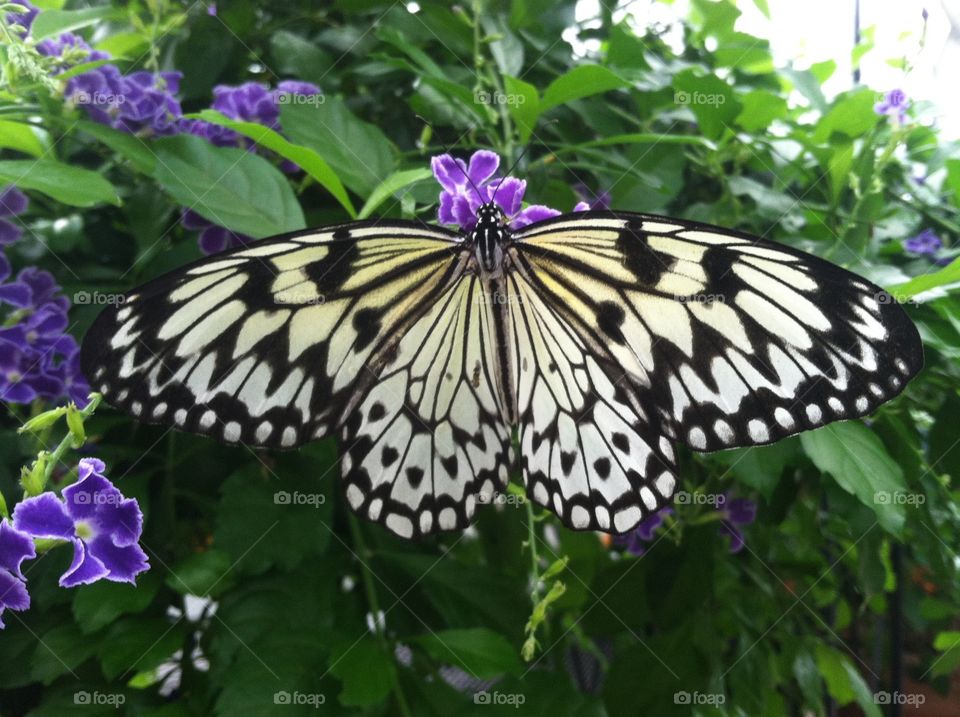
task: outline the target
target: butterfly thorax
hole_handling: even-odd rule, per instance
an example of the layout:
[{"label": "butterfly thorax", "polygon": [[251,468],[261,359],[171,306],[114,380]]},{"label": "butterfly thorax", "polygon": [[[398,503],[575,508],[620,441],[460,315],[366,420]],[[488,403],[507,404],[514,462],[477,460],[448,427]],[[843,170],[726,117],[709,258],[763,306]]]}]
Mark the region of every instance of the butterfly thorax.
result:
[{"label": "butterfly thorax", "polygon": [[477,211],[477,223],[470,235],[468,240],[475,249],[475,255],[482,274],[486,276],[498,276],[502,270],[504,255],[503,247],[510,235],[505,216],[503,212],[497,204],[490,202],[480,205]]}]

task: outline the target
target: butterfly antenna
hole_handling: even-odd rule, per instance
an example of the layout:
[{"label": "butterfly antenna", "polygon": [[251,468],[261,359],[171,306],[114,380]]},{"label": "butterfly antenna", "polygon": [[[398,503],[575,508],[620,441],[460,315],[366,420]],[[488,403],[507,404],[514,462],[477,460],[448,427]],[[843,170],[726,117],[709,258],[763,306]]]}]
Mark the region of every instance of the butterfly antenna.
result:
[{"label": "butterfly antenna", "polygon": [[[465,169],[461,166],[459,161],[453,156],[450,148],[443,143],[438,137],[437,141],[441,146],[445,153],[453,157],[455,166],[459,169],[471,187],[472,187],[481,203],[485,202],[484,197]],[[427,119],[420,115],[414,115],[419,119],[431,130],[431,133],[436,134],[431,124]],[[474,128],[469,128],[457,139],[456,145]]]},{"label": "butterfly antenna", "polygon": [[494,191],[492,196],[495,197],[505,179],[512,174],[513,170],[517,167],[529,150],[529,145],[527,145],[520,154],[510,168],[500,179]]}]

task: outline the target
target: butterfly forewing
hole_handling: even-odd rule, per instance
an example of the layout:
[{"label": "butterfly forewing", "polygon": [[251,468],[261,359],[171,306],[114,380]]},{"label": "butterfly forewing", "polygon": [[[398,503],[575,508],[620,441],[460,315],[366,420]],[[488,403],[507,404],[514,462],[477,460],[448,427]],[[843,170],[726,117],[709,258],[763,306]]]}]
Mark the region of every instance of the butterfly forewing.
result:
[{"label": "butterfly forewing", "polygon": [[887,292],[830,263],[779,244],[701,224],[654,216],[592,211],[583,215],[559,217],[530,227],[516,235],[516,259],[542,291],[548,304],[565,308],[583,339],[601,347],[627,372],[651,418],[667,433],[698,451],[761,444],[833,421],[866,415],[899,392],[922,365],[922,350],[916,328]]},{"label": "butterfly forewing", "polygon": [[356,392],[376,380],[378,364],[403,333],[463,267],[457,236],[444,230],[407,223],[356,224],[270,239],[194,263],[148,283],[99,316],[85,338],[81,358],[83,371],[108,401],[144,421],[164,423],[185,430],[254,446],[289,448],[335,431]]}]

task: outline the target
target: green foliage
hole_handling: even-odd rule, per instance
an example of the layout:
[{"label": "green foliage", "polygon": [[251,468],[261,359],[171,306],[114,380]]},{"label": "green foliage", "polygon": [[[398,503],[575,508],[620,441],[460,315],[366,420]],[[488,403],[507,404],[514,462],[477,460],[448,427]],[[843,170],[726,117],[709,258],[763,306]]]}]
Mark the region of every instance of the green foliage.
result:
[{"label": "green foliage", "polygon": [[[217,13],[158,0],[150,3],[43,2],[34,37],[73,30],[112,55],[122,70],[181,70],[183,112],[236,131],[258,151],[214,145],[199,137],[133,135],[96,123],[62,96],[63,83],[30,43],[4,42],[0,130],[0,184],[16,183],[32,200],[25,237],[5,251],[16,268],[35,264],[54,273],[67,292],[120,292],[200,256],[194,236],[175,221],[181,208],[255,239],[320,224],[377,216],[434,219],[439,189],[429,172],[429,159],[451,144],[460,156],[480,147],[496,150],[528,182],[526,200],[570,210],[576,182],[612,195],[612,207],[710,221],[826,256],[890,290],[921,328],[927,366],[902,396],[864,421],[840,423],[769,446],[682,457],[682,486],[687,495],[749,497],[759,505],[743,550],[733,555],[712,504],[680,503],[640,559],[592,534],[568,532],[546,513],[520,502],[479,509],[478,523],[465,535],[441,535],[412,545],[350,515],[338,487],[339,462],[333,440],[281,455],[229,447],[126,420],[103,405],[81,425],[88,445],[147,514],[143,539],[152,567],[134,586],[97,583],[68,592],[56,585],[70,555],[54,546],[30,569],[31,610],[5,614],[0,639],[0,700],[4,715],[277,715],[547,715],[827,714],[829,703],[880,715],[874,695],[889,674],[886,623],[893,589],[902,600],[911,677],[943,692],[960,664],[956,615],[960,611],[957,413],[960,370],[960,159],[915,105],[905,125],[873,112],[880,88],[858,87],[831,98],[822,89],[837,63],[777,67],[767,41],[736,30],[741,11],[733,0],[693,0],[677,52],[667,27],[638,27],[605,9],[589,29],[576,25],[573,0],[451,3],[420,0],[418,13],[386,0],[343,3],[219,3]],[[44,415],[41,402],[6,415],[0,430],[0,512],[13,509],[24,493],[65,486],[66,410]],[[277,127],[233,120],[210,108],[214,85],[286,80],[318,82],[322,96],[282,105]],[[904,242],[926,228],[944,239],[943,267],[905,250]],[[79,337],[100,307],[76,303],[70,313]],[[576,55],[562,31],[577,30]]]}]

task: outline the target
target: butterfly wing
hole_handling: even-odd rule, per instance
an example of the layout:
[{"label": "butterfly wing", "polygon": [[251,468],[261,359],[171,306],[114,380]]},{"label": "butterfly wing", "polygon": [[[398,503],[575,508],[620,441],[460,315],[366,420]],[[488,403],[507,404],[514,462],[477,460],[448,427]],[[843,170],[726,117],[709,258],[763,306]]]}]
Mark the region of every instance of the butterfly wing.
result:
[{"label": "butterfly wing", "polygon": [[782,245],[708,225],[654,216],[605,211],[557,217],[531,226],[516,234],[511,258],[530,277],[548,304],[562,312],[587,346],[624,369],[643,406],[665,434],[701,451],[767,443],[832,421],[864,416],[900,392],[924,364],[919,334],[907,315],[886,291],[829,262]]},{"label": "butterfly wing", "polygon": [[508,343],[511,350],[524,480],[530,499],[554,511],[570,528],[625,532],[668,502],[677,484],[675,446],[652,423],[638,402],[625,373],[611,361],[606,353],[593,349],[574,328],[553,294],[546,292],[531,273],[523,270],[507,274],[503,291],[508,312]]},{"label": "butterfly wing", "polygon": [[464,274],[430,305],[428,311],[407,330],[373,385],[350,415],[343,430],[344,472],[347,500],[357,512],[379,522],[402,537],[414,537],[437,530],[461,529],[469,523],[478,503],[487,503],[507,484],[511,460],[510,434],[498,388],[495,342],[494,313],[481,281],[475,274]]},{"label": "butterfly wing", "polygon": [[277,237],[204,259],[149,282],[100,314],[82,342],[81,365],[92,386],[111,403],[139,419],[252,446],[288,448],[334,432],[358,397],[374,382],[385,357],[405,331],[463,270],[464,259],[459,234],[410,222],[353,223]]}]

